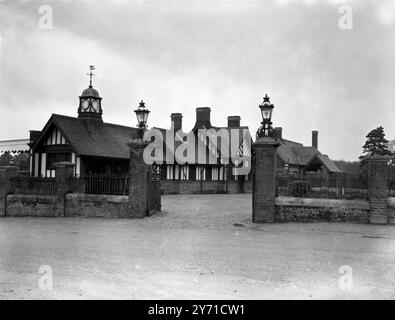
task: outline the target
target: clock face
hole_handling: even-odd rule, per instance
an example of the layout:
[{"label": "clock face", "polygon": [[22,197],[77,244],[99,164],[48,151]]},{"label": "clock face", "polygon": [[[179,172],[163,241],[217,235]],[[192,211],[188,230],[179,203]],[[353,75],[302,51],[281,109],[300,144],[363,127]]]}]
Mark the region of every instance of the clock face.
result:
[{"label": "clock face", "polygon": [[99,102],[96,100],[95,99],[92,103],[92,105],[93,111],[98,112],[99,110]]},{"label": "clock face", "polygon": [[89,101],[87,100],[83,100],[82,103],[82,109],[85,111],[87,111],[89,107]]}]

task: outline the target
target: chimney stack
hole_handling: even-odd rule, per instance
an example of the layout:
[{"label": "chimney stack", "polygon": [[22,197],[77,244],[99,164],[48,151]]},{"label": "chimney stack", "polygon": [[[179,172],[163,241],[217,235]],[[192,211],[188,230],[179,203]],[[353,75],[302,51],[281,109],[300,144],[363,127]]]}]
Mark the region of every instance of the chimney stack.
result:
[{"label": "chimney stack", "polygon": [[210,116],[211,110],[209,107],[203,107],[201,108],[197,108],[196,111],[196,121],[195,128],[202,128],[204,127],[208,129],[209,128],[211,128]]},{"label": "chimney stack", "polygon": [[228,126],[229,128],[233,128],[240,127],[240,120],[241,120],[240,116],[228,116],[227,121],[228,119]]},{"label": "chimney stack", "polygon": [[313,132],[312,130],[312,146],[316,148],[317,150],[318,148],[318,131],[314,130]]},{"label": "chimney stack", "polygon": [[175,133],[182,129],[182,117],[183,117],[181,113],[172,113],[171,116],[171,120],[172,124],[171,124],[174,129],[174,131]]},{"label": "chimney stack", "polygon": [[275,127],[275,131],[278,139],[282,139],[282,127]]}]

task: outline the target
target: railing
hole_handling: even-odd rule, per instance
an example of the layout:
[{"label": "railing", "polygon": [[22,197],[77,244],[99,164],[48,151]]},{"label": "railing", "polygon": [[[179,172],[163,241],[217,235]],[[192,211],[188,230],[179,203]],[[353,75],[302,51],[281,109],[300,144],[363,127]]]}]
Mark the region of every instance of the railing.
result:
[{"label": "railing", "polygon": [[47,195],[56,195],[56,182],[55,178],[51,178],[31,177],[21,176],[23,177],[16,177],[12,179],[15,189],[15,194],[26,194]]},{"label": "railing", "polygon": [[88,194],[98,194],[121,195],[128,195],[129,191],[129,176],[123,176],[101,175],[89,175],[74,180],[80,190]]},{"label": "railing", "polygon": [[352,177],[342,178],[344,177],[337,177],[325,178],[317,177],[299,178],[292,176],[284,176],[276,175],[276,194],[280,195],[302,197],[325,198],[366,199],[368,194],[367,189],[367,184],[359,179]]}]

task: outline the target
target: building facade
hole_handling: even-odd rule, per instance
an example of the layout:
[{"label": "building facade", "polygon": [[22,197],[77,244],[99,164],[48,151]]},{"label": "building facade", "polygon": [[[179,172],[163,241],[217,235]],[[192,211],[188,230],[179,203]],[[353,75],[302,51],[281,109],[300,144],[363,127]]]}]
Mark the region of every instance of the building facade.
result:
[{"label": "building facade", "polygon": [[[251,191],[251,169],[252,139],[248,126],[242,126],[240,116],[228,116],[227,126],[221,127],[211,124],[211,108],[197,108],[195,126],[189,131],[184,131],[182,124],[183,114],[172,112],[170,129],[154,128],[163,135],[161,142],[163,158],[156,163],[161,178],[163,193],[194,193],[209,192],[238,193]],[[93,88],[91,80],[89,87],[79,96],[78,109],[78,118],[55,114],[51,116],[42,130],[38,131],[34,130],[30,131],[30,175],[34,177],[55,177],[55,164],[59,162],[70,162],[74,164],[74,174],[77,178],[92,175],[121,175],[128,174],[130,153],[128,143],[138,136],[138,129],[104,122],[102,118],[102,99],[97,90]],[[278,157],[277,170],[278,174],[294,175],[298,177],[305,177],[309,174],[324,176],[334,175],[341,172],[329,158],[318,151],[318,131],[312,131],[312,146],[304,146],[300,143],[285,139],[282,135],[282,128],[276,128],[280,146],[277,151]],[[177,155],[177,148],[184,145],[186,140],[194,152],[187,152],[187,155]]]}]

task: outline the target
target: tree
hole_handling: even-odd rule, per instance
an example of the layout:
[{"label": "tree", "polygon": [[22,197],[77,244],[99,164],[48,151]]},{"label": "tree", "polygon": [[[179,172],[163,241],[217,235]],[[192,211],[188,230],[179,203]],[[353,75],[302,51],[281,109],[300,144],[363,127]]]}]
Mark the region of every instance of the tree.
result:
[{"label": "tree", "polygon": [[362,180],[366,182],[368,173],[367,172],[367,168],[364,160],[369,156],[389,156],[389,161],[394,158],[394,153],[390,150],[388,146],[389,142],[385,137],[384,129],[381,125],[375,129],[371,130],[366,137],[367,139],[363,147],[363,154],[358,158],[361,160],[360,164],[360,168],[359,175]]},{"label": "tree", "polygon": [[358,158],[362,161],[367,158],[365,157],[372,156],[386,156],[393,157],[393,153],[389,150],[388,145],[389,141],[385,137],[384,129],[381,125],[379,127],[370,131],[366,137],[367,139],[363,147],[363,153],[365,153]]},{"label": "tree", "polygon": [[351,161],[353,162],[342,160],[333,160],[333,161],[339,169],[347,173],[347,175],[353,177],[357,177],[359,172],[360,166],[360,165],[359,161]]},{"label": "tree", "polygon": [[11,154],[7,151],[3,153],[0,157],[0,166],[10,166],[12,162],[13,158]]}]

